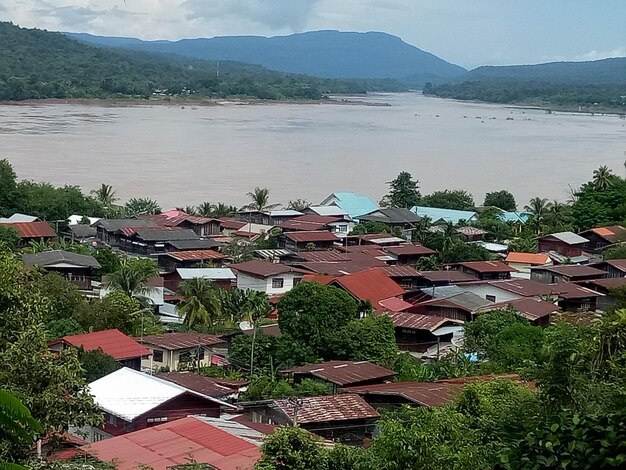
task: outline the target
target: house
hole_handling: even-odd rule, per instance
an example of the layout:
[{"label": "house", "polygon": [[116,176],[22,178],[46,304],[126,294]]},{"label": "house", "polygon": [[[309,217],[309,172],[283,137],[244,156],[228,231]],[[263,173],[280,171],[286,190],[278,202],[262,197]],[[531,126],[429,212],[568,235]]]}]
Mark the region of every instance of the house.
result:
[{"label": "house", "polygon": [[387,380],[392,380],[397,372],[372,363],[368,361],[340,361],[336,360],[313,364],[297,367],[281,371],[278,373],[292,377],[293,381],[297,383],[306,378],[326,382],[332,385],[335,392],[341,387],[381,383]]},{"label": "house", "polygon": [[[221,420],[199,416],[190,416],[170,422],[165,422],[151,427],[97,442],[81,448],[78,455],[86,455],[101,461],[113,464],[117,470],[134,470],[142,468],[157,470],[167,470],[175,468],[183,468],[191,462],[198,466],[219,470],[253,470],[261,455],[260,447],[264,434],[234,420]],[[225,426],[220,426],[220,421],[224,422]]]},{"label": "house", "polygon": [[254,260],[229,266],[236,273],[237,279],[237,288],[244,290],[253,290],[267,293],[269,295],[283,294],[287,292],[297,285],[308,271],[292,266],[260,260]]},{"label": "house", "polygon": [[266,211],[252,210],[243,210],[239,211],[234,214],[234,219],[240,222],[244,222],[248,224],[255,224],[269,226],[274,226],[281,225],[286,221],[304,215],[302,212],[289,209],[280,209],[278,210],[270,210]]},{"label": "house", "polygon": [[123,366],[139,371],[141,368],[141,359],[148,358],[152,352],[128,336],[116,329],[110,329],[83,334],[65,336],[48,343],[48,347],[53,351],[60,351],[69,347],[80,348],[86,351],[98,350],[112,357]]},{"label": "house", "polygon": [[409,210],[405,208],[381,208],[366,214],[359,217],[359,222],[381,222],[393,229],[398,229],[402,232],[403,236],[409,239],[416,224],[420,222],[422,218]]},{"label": "house", "polygon": [[617,300],[613,294],[613,289],[622,289],[626,288],[626,277],[608,277],[610,278],[596,279],[578,282],[576,283],[581,286],[602,294],[604,295],[596,299],[596,308],[599,310],[604,311],[608,308],[613,307],[617,302]]},{"label": "house", "polygon": [[369,302],[374,310],[379,311],[401,311],[413,306],[400,298],[405,293],[404,289],[383,272],[381,268],[374,268],[369,270],[346,275],[335,278],[330,284],[340,288],[348,292],[356,301],[365,301]]},{"label": "house", "polygon": [[165,369],[171,371],[175,371],[186,368],[191,363],[196,363],[201,367],[209,366],[221,358],[217,353],[223,354],[226,345],[224,340],[216,336],[192,332],[173,332],[156,335],[144,336],[136,339],[151,351],[153,357],[142,362],[143,369],[156,370]]},{"label": "house", "polygon": [[361,396],[373,407],[378,410],[385,409],[396,409],[406,405],[412,406],[431,407],[438,407],[446,405],[453,402],[460,394],[464,388],[464,384],[450,383],[426,382],[405,381],[407,382],[395,382],[380,384],[350,387],[342,389],[343,393],[357,394]]},{"label": "house", "polygon": [[196,233],[199,237],[208,237],[221,234],[221,224],[219,219],[190,215],[179,211],[176,215],[161,214],[144,218],[155,220],[156,224],[162,227],[174,227],[191,230]]},{"label": "house", "polygon": [[597,279],[607,277],[607,272],[587,265],[560,265],[558,266],[541,266],[531,268],[531,279],[540,282],[550,284],[566,282],[582,281],[592,279]]},{"label": "house", "polygon": [[214,377],[209,377],[197,374],[190,371],[173,371],[171,372],[164,372],[157,374],[157,377],[174,383],[203,395],[208,396],[225,401],[231,402],[237,399],[242,388],[243,388],[249,383],[242,380],[232,380]]},{"label": "house", "polygon": [[193,230],[174,227],[149,227],[147,228],[125,228],[121,229],[121,235],[119,241],[119,248],[125,252],[141,255],[156,255],[167,251],[166,245],[170,242],[175,241],[193,241],[201,239]]},{"label": "house", "polygon": [[41,221],[38,217],[19,213],[16,213],[7,218],[3,218],[5,217],[0,218],[0,224],[24,223],[29,223]]},{"label": "house", "polygon": [[417,281],[417,288],[433,287],[453,285],[476,281],[476,276],[460,271],[448,269],[444,270],[428,271],[419,271],[420,277]]},{"label": "house", "polygon": [[360,216],[373,212],[379,207],[375,202],[368,197],[351,192],[334,192],[321,202],[319,206],[334,206],[338,207],[349,216],[352,220],[358,220]]},{"label": "house", "polygon": [[560,312],[560,308],[555,303],[531,297],[527,297],[506,302],[497,303],[477,310],[477,314],[502,309],[514,309],[519,315],[527,320],[534,325],[546,327],[550,325],[553,316]]},{"label": "house", "polygon": [[315,214],[321,216],[325,216],[340,217],[351,220],[350,215],[345,211],[339,207],[335,205],[319,205],[315,206],[310,206],[306,209],[304,211],[305,214]]},{"label": "house", "polygon": [[600,269],[606,272],[606,277],[610,278],[619,277],[626,277],[626,259],[615,259],[611,260],[607,260],[589,265],[590,266],[597,269]]},{"label": "house", "polygon": [[380,234],[350,235],[345,238],[345,245],[349,246],[374,245],[381,248],[391,246],[397,246],[408,242],[403,238],[397,237],[388,233],[378,233]]},{"label": "house", "polygon": [[83,290],[92,290],[91,282],[94,272],[102,267],[93,256],[80,254],[61,250],[55,250],[22,255],[25,266],[40,266],[48,272],[54,272],[62,276]]},{"label": "house", "polygon": [[105,423],[100,427],[93,427],[86,431],[88,442],[94,442],[146,428],[162,423],[174,421],[195,414],[213,417],[219,417],[222,408],[236,409],[236,407],[218,399],[193,391],[169,381],[124,367],[89,384],[88,387],[96,405],[105,415]]},{"label": "house", "polygon": [[542,266],[550,266],[553,264],[551,259],[546,253],[533,253],[509,252],[504,262],[510,267],[521,273],[527,275],[526,278],[530,278],[530,271],[531,267]]},{"label": "house", "polygon": [[317,231],[301,231],[285,232],[278,236],[278,247],[281,248],[296,251],[312,249],[331,249],[340,239],[337,235],[325,230],[319,230]]},{"label": "house", "polygon": [[207,250],[217,251],[222,247],[222,243],[213,238],[209,238],[207,239],[199,239],[177,240],[170,240],[166,241],[164,251],[167,252],[188,251]]},{"label": "house", "polygon": [[136,228],[157,227],[157,225],[152,219],[100,219],[94,224],[91,225],[96,228],[97,234],[96,236],[98,240],[112,247],[116,247],[119,246],[122,236],[122,229],[129,228]]},{"label": "house", "polygon": [[197,268],[202,267],[208,264],[215,266],[221,266],[227,257],[217,251],[208,249],[210,250],[198,250],[176,251],[158,254],[158,263],[160,268],[167,272],[172,272],[180,268]]},{"label": "house", "polygon": [[451,343],[455,333],[458,334],[463,332],[463,322],[447,318],[428,315],[423,315],[406,312],[394,312],[388,314],[394,326],[395,332],[396,342],[400,350],[415,352],[424,352],[432,346],[442,343]]},{"label": "house", "polygon": [[62,233],[64,239],[69,241],[73,243],[90,243],[96,241],[97,229],[91,225],[85,224],[76,224],[72,225],[69,225],[66,231]]},{"label": "house", "polygon": [[34,221],[32,222],[22,222],[0,223],[0,226],[7,228],[12,228],[16,230],[20,239],[20,243],[23,245],[27,245],[32,241],[48,241],[57,237],[57,234],[48,222],[40,221]]},{"label": "house", "polygon": [[345,237],[351,232],[354,226],[354,222],[349,218],[345,216],[322,216],[315,214],[306,214],[288,220],[281,224],[280,228],[285,232],[290,231],[316,231],[325,230],[334,233],[340,237]]},{"label": "house", "polygon": [[477,279],[484,280],[510,279],[511,273],[517,271],[501,261],[474,261],[469,262],[454,263],[449,265],[453,270],[458,270],[467,274],[473,275]]},{"label": "house", "polygon": [[477,242],[482,241],[489,232],[485,230],[476,227],[468,226],[460,227],[456,230],[463,240],[467,242]]},{"label": "house", "polygon": [[221,231],[222,235],[228,236],[232,236],[236,231],[243,229],[249,222],[240,221],[230,217],[223,217],[219,219],[220,223]]},{"label": "house", "polygon": [[[410,311],[418,313],[455,320],[466,321],[470,321],[474,318],[476,311],[482,307],[489,306],[492,302],[470,292],[466,292],[459,288],[451,289],[456,286],[432,288],[435,293],[435,297],[415,304],[415,308]],[[429,294],[432,289],[422,289],[423,293]]]},{"label": "house", "polygon": [[477,212],[471,211],[465,211],[439,208],[420,206],[414,206],[409,210],[421,218],[427,218],[434,224],[450,223],[454,225],[457,225],[462,222],[468,223],[477,220],[478,215]]},{"label": "house", "polygon": [[538,252],[546,252],[553,251],[563,256],[572,257],[581,256],[583,252],[583,247],[590,241],[572,232],[560,232],[538,237]]},{"label": "house", "polygon": [[420,285],[420,281],[422,277],[421,273],[414,268],[408,265],[389,265],[381,268],[383,272],[406,291],[417,289]]},{"label": "house", "polygon": [[164,287],[173,291],[177,291],[182,281],[198,278],[208,279],[216,286],[229,291],[236,282],[236,277],[233,271],[229,268],[178,268],[171,272],[160,275],[164,278]]},{"label": "house", "polygon": [[268,422],[272,424],[287,426],[298,426],[325,439],[351,445],[363,445],[366,438],[371,438],[377,421],[380,417],[377,411],[373,408],[362,398],[354,393],[328,396],[302,397],[295,403],[288,399],[275,400],[263,406],[246,407],[245,415],[252,417],[251,421],[260,422]]},{"label": "house", "polygon": [[420,258],[436,254],[436,251],[419,244],[406,244],[387,247],[383,250],[393,258],[395,263],[403,265],[409,264],[412,265],[416,264]]},{"label": "house", "polygon": [[581,232],[579,235],[589,241],[584,246],[584,250],[592,252],[600,252],[609,246],[621,243],[626,242],[626,228],[619,225],[613,225],[615,226],[600,227],[594,228]]}]

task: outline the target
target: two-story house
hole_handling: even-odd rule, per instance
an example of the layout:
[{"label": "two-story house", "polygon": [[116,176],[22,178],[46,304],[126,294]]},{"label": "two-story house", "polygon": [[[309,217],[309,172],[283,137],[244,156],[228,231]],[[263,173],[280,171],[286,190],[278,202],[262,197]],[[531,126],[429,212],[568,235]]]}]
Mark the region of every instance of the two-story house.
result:
[{"label": "two-story house", "polygon": [[267,261],[253,260],[247,262],[229,266],[236,273],[237,279],[237,288],[244,290],[253,290],[263,292],[269,295],[277,295],[286,293],[301,281],[303,276],[309,272],[299,268],[278,263],[274,263]]}]

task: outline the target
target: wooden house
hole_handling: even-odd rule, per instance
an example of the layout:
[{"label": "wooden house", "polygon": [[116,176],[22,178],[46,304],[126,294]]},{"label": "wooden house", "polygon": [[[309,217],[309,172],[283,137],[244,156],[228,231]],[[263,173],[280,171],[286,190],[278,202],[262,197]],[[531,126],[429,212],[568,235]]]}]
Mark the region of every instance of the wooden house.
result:
[{"label": "wooden house", "polygon": [[41,266],[45,270],[49,272],[54,272],[64,277],[82,290],[92,290],[91,281],[95,271],[101,268],[97,260],[91,255],[86,255],[60,250],[55,250],[22,255],[25,266]]}]

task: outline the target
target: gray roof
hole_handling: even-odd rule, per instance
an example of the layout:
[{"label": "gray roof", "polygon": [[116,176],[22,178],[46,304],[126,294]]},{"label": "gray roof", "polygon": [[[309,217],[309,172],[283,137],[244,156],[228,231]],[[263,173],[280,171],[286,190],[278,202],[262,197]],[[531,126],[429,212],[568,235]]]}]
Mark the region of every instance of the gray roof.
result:
[{"label": "gray roof", "polygon": [[146,229],[138,229],[133,236],[144,241],[163,242],[175,240],[199,240],[200,237],[191,229],[182,229],[178,230],[166,229],[156,229],[148,228]]},{"label": "gray roof", "polygon": [[31,222],[38,221],[39,219],[38,217],[19,213],[16,213],[7,218],[0,218],[0,223],[10,223]]},{"label": "gray roof", "polygon": [[149,219],[100,219],[92,226],[97,227],[101,227],[105,230],[109,232],[113,232],[129,227],[133,228],[142,227],[154,227],[159,226],[153,220]]},{"label": "gray roof", "polygon": [[24,254],[23,257],[24,264],[28,266],[33,266],[38,265],[46,267],[52,267],[56,265],[63,264],[75,265],[75,266],[99,269],[101,266],[93,256],[80,254],[59,250],[51,251],[30,254]]},{"label": "gray roof", "polygon": [[88,238],[96,236],[97,230],[95,227],[85,224],[77,224],[75,225],[70,225],[69,228],[70,233],[76,237],[81,238]]},{"label": "gray roof", "polygon": [[210,249],[222,246],[222,244],[214,240],[210,239],[191,239],[189,240],[169,240],[168,244],[180,251],[189,250],[193,250]]},{"label": "gray roof", "polygon": [[494,303],[481,297],[473,293],[469,292],[464,292],[443,298],[448,301],[452,302],[457,305],[464,307],[469,310],[474,311],[479,308],[488,306]]},{"label": "gray roof", "polygon": [[186,280],[196,278],[203,278],[215,280],[235,280],[236,277],[232,270],[228,268],[179,268],[175,270],[183,280]]},{"label": "gray roof", "polygon": [[451,285],[449,286],[441,286],[437,287],[425,288],[419,289],[424,293],[434,298],[444,298],[466,292],[467,291],[455,285]]},{"label": "gray roof", "polygon": [[416,223],[420,221],[421,217],[415,214],[408,209],[404,208],[382,208],[359,217],[360,220],[371,221],[380,221],[393,224],[406,223]]},{"label": "gray roof", "polygon": [[557,232],[559,233],[554,233],[546,235],[548,237],[553,237],[566,243],[571,245],[575,245],[585,243],[587,243],[589,240],[576,234],[572,232]]}]

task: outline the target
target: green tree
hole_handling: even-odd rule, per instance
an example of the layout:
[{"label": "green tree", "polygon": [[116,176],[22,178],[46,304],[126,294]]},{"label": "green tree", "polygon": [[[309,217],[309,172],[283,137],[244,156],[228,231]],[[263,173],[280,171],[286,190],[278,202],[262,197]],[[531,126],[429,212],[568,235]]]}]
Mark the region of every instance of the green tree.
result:
[{"label": "green tree", "polygon": [[135,316],[135,313],[140,311],[141,307],[139,301],[120,291],[111,291],[102,299],[93,300],[87,307],[81,309],[76,316],[79,323],[85,331],[98,331],[116,328],[128,335],[136,335],[139,330],[137,327],[141,322],[141,317]]},{"label": "green tree", "polygon": [[538,360],[539,352],[543,344],[543,330],[539,327],[532,326],[527,324],[517,323],[506,327],[496,335],[492,343],[487,351],[487,357],[500,368],[502,372],[515,372],[530,368],[534,368]]},{"label": "green tree", "polygon": [[111,210],[118,199],[116,196],[116,192],[111,185],[103,184],[97,189],[91,191],[92,196],[104,207],[107,212]]},{"label": "green tree", "polygon": [[282,333],[290,336],[300,343],[311,347],[315,354],[327,359],[345,355],[343,340],[345,336],[345,328],[349,322],[358,318],[359,307],[356,301],[344,291],[338,288],[311,282],[302,282],[283,296],[278,305],[279,318],[278,322]]},{"label": "green tree", "polygon": [[349,235],[359,235],[374,234],[385,233],[392,234],[392,229],[388,225],[383,222],[377,221],[366,221],[355,225]]},{"label": "green tree", "polygon": [[183,318],[183,322],[189,329],[196,329],[200,327],[204,327],[215,328],[222,314],[221,308],[220,295],[217,289],[210,280],[202,278],[192,278],[181,283],[178,292],[183,296],[183,300],[179,303],[178,310]]},{"label": "green tree", "polygon": [[371,314],[360,320],[354,320],[348,323],[346,334],[347,338],[346,345],[350,359],[358,361],[366,360],[383,365],[389,365],[394,361],[399,351],[396,343],[394,326],[391,320],[387,315],[379,316]]},{"label": "green tree", "polygon": [[291,200],[288,202],[287,209],[293,210],[297,211],[302,212],[311,206],[311,203],[305,199],[294,199],[296,200]]},{"label": "green tree", "polygon": [[39,423],[33,418],[30,412],[15,395],[5,390],[0,389],[0,468],[11,470],[27,469],[19,465],[6,463],[2,460],[13,460],[16,449],[18,454],[26,453],[29,449],[38,433],[42,432],[43,430]]},{"label": "green tree", "polygon": [[0,225],[0,245],[3,245],[7,248],[12,251],[17,251],[20,245],[20,239],[19,234],[15,228],[8,226],[4,226]]},{"label": "green tree", "polygon": [[446,263],[452,263],[474,261],[486,261],[491,259],[491,253],[483,247],[479,245],[460,242],[456,242],[445,249],[439,254],[441,262]]},{"label": "green tree", "polygon": [[574,219],[571,214],[571,206],[555,201],[553,201],[546,212],[545,217],[545,221],[548,227],[548,231],[553,232],[572,231]]},{"label": "green tree", "polygon": [[109,275],[106,285],[109,289],[122,292],[128,296],[145,296],[150,290],[148,283],[149,279],[158,275],[158,269],[152,260],[144,258],[135,258],[120,261],[120,265],[118,269]]},{"label": "green tree", "polygon": [[421,199],[421,205],[425,206],[448,209],[469,211],[474,210],[475,204],[472,195],[463,190],[444,190],[442,191],[436,191],[429,195],[425,196]]},{"label": "green tree", "polygon": [[46,323],[57,320],[73,318],[76,312],[80,310],[86,303],[85,299],[77,287],[60,274],[51,272],[33,274],[34,277],[32,287],[37,288],[48,304],[47,315],[44,319]]},{"label": "green tree", "polygon": [[593,183],[598,190],[602,191],[607,189],[612,184],[615,179],[615,176],[609,168],[605,165],[604,165],[593,171]]},{"label": "green tree", "polygon": [[390,191],[380,202],[381,206],[386,207],[410,208],[420,203],[421,196],[419,189],[418,181],[413,179],[412,175],[410,173],[403,171],[393,180],[387,183],[390,187]]},{"label": "green tree", "polygon": [[604,260],[622,259],[626,259],[626,243],[621,245],[610,248],[604,252]]},{"label": "green tree", "polygon": [[542,234],[545,225],[547,212],[549,211],[550,203],[546,198],[535,197],[530,200],[528,205],[524,206],[524,210],[532,214],[531,218],[527,222],[533,229],[535,234]]},{"label": "green tree", "polygon": [[3,158],[0,162],[0,217],[8,217],[15,212],[15,205],[17,201],[17,177],[10,162]]},{"label": "green tree", "polygon": [[114,358],[98,349],[90,351],[79,351],[79,357],[83,370],[83,376],[86,382],[90,383],[111,373],[122,367]]},{"label": "green tree", "polygon": [[466,323],[465,328],[465,349],[469,352],[477,353],[484,357],[492,347],[496,336],[502,331],[508,327],[515,324],[520,324],[529,325],[528,321],[524,319],[513,309],[505,308],[479,314],[474,321]]},{"label": "green tree", "polygon": [[279,427],[272,434],[265,438],[264,442],[261,448],[262,452],[262,457],[257,466],[257,470],[277,470],[281,469],[298,470],[320,470],[325,468],[326,457],[327,458],[325,449],[320,444],[318,438],[302,428],[296,427]]},{"label": "green tree", "polygon": [[161,212],[161,208],[157,202],[149,198],[132,198],[124,205],[124,209],[126,217],[132,217],[145,214],[149,215],[160,214]]},{"label": "green tree", "polygon": [[121,266],[121,258],[116,252],[111,249],[106,247],[96,249],[92,254],[101,266],[99,270],[99,275],[108,275],[115,272],[119,270]]},{"label": "green tree", "polygon": [[269,204],[269,190],[265,188],[256,187],[253,192],[248,192],[247,195],[251,200],[251,203],[244,207],[249,210],[263,211],[267,211],[275,208],[279,206],[279,204]]},{"label": "green tree", "polygon": [[62,318],[60,319],[47,321],[45,326],[46,334],[46,339],[49,341],[66,336],[68,336],[85,333],[85,331],[76,318]]},{"label": "green tree", "polygon": [[483,205],[486,207],[496,207],[501,209],[505,211],[515,211],[517,207],[515,199],[512,193],[506,190],[499,190],[501,191],[490,192],[486,194],[485,199]]}]

